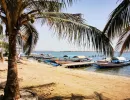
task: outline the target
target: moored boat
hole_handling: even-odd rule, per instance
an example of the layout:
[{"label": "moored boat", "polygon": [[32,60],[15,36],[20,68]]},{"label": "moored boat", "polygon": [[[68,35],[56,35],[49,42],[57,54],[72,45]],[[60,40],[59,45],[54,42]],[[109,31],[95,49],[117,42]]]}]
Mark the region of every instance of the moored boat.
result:
[{"label": "moored boat", "polygon": [[88,62],[92,61],[92,59],[85,56],[78,56],[70,55],[72,56],[68,55],[64,55],[64,60],[68,60],[74,62]]},{"label": "moored boat", "polygon": [[126,60],[126,58],[122,57],[114,57],[114,58],[107,60],[108,59],[98,61],[93,65],[96,66],[98,68],[109,68],[120,67],[130,65],[130,60]]},{"label": "moored boat", "polygon": [[53,66],[59,66],[61,65],[52,60],[48,59],[43,61],[45,62],[43,63],[49,64]]}]

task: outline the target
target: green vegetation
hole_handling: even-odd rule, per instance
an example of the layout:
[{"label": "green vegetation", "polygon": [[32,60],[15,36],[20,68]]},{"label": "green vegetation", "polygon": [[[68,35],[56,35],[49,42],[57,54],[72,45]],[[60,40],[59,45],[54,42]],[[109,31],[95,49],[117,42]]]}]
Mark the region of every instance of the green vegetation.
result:
[{"label": "green vegetation", "polygon": [[8,43],[2,40],[2,38],[5,36],[1,35],[0,36],[0,48],[2,48],[4,52],[7,52],[8,54],[8,50],[9,44]]}]

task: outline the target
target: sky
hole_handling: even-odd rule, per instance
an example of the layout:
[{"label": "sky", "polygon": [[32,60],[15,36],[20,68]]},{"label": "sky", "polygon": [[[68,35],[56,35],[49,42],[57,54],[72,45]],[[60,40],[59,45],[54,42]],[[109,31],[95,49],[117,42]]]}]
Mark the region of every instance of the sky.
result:
[{"label": "sky", "polygon": [[[96,27],[102,31],[109,18],[111,12],[117,7],[120,2],[120,0],[119,1],[117,0],[80,0],[76,2],[70,7],[66,7],[68,8],[63,11],[63,12],[72,13],[82,13],[83,15],[83,17],[86,21],[86,23],[92,26]],[[35,25],[39,33],[39,39],[37,44],[35,48],[35,50],[40,51],[84,51],[91,50],[91,48],[78,47],[78,46],[71,44],[66,40],[59,40],[58,37],[57,38],[55,34],[54,36],[54,31],[50,30],[46,25],[41,26],[41,24],[39,23],[35,24]],[[114,41],[113,43],[115,46],[116,42],[116,41]]]}]

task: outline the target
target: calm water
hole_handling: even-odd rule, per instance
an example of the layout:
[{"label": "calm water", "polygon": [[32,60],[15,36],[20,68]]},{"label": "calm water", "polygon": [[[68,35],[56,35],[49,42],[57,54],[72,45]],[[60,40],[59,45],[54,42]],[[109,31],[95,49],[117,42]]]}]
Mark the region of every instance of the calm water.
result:
[{"label": "calm water", "polygon": [[[130,66],[121,67],[115,68],[103,69],[99,69],[95,67],[91,66],[89,67],[83,68],[80,70],[84,70],[89,71],[102,73],[109,74],[118,75],[130,77]],[[82,55],[87,56],[91,58],[95,61],[99,60],[105,57],[106,56],[102,56],[104,55],[99,53],[93,52],[55,52],[49,51],[47,52],[37,51],[34,53],[43,54],[41,53],[46,54],[50,54],[55,57],[63,57],[65,55],[75,56],[76,55]],[[130,52],[128,53],[123,53],[125,54],[121,55],[129,60],[130,60]],[[116,57],[118,54],[119,53],[115,53]]]}]

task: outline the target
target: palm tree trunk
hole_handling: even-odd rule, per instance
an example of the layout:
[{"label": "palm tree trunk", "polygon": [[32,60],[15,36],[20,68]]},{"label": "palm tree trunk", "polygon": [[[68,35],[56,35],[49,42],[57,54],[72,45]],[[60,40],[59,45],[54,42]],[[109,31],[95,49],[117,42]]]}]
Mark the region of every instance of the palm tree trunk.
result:
[{"label": "palm tree trunk", "polygon": [[16,43],[16,37],[17,31],[15,30],[12,35],[11,33],[9,36],[9,50],[8,65],[8,72],[6,85],[4,91],[4,95],[3,100],[18,100],[20,98],[19,87],[18,77],[17,64],[17,58]]}]

